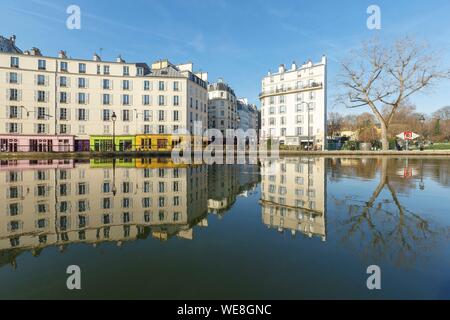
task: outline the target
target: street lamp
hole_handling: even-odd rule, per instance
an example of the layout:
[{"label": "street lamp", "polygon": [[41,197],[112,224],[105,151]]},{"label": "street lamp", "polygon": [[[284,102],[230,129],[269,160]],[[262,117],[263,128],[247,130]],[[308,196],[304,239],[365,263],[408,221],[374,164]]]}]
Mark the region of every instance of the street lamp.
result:
[{"label": "street lamp", "polygon": [[423,114],[419,116],[419,121],[421,124],[421,129],[422,143],[420,147],[421,150],[425,149],[424,148],[425,141],[424,136],[424,125],[426,120]]},{"label": "street lamp", "polygon": [[116,114],[115,113],[114,111],[111,118],[112,119],[113,125],[113,149],[114,153],[116,151],[115,134],[115,125],[117,118]]}]

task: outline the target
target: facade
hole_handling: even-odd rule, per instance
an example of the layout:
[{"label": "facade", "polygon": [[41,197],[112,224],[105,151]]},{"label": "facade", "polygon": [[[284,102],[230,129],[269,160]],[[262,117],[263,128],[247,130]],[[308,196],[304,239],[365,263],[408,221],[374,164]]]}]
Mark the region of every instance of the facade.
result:
[{"label": "facade", "polygon": [[326,239],[326,191],[325,158],[287,158],[285,159],[271,161],[267,160],[262,162],[261,173],[262,178],[261,189],[261,196],[262,218],[264,224],[269,228],[277,230],[280,232],[288,231],[293,235],[300,233],[311,237],[315,236],[321,238],[324,242]]},{"label": "facade", "polygon": [[237,105],[238,115],[239,121],[238,128],[246,131],[250,129],[255,129],[259,137],[260,125],[260,112],[254,104],[249,104],[247,99],[242,98],[238,100]]},{"label": "facade", "polygon": [[[99,140],[110,140],[110,145],[114,147],[113,135],[128,137],[136,143],[136,136],[145,135],[146,137],[154,135],[156,140],[162,140],[159,145],[170,145],[169,139],[174,132],[185,130],[192,132],[194,121],[200,121],[207,126],[207,73],[194,73],[192,63],[175,65],[166,60],[155,62],[150,67],[144,63],[128,63],[120,57],[115,62],[103,61],[95,53],[92,60],[72,59],[62,50],[58,57],[43,56],[37,47],[23,53],[11,45],[12,38],[0,53],[0,91],[7,94],[0,94],[0,107],[3,121],[0,127],[0,135],[7,135],[4,139],[9,141],[12,136],[22,137],[19,142],[26,144],[17,148],[24,151],[30,143],[26,143],[27,136],[37,136],[39,140],[58,140],[59,135],[73,137],[69,148],[78,151],[95,151],[94,136]],[[47,151],[59,151],[54,149],[47,146]],[[7,150],[16,148],[5,145]],[[134,143],[131,149],[137,149]],[[120,144],[115,144],[118,151]]]},{"label": "facade", "polygon": [[260,95],[261,105],[261,140],[276,140],[281,144],[297,146],[307,146],[322,150],[326,149],[327,81],[327,60],[325,55],[320,62],[315,64],[310,61],[299,67],[294,62],[289,70],[284,65],[280,66],[277,73],[269,73],[262,81],[262,91]]},{"label": "facade", "polygon": [[159,240],[167,240],[171,237],[176,236],[186,239],[193,239],[193,226],[206,226],[203,220],[207,214],[207,182],[206,166],[187,167],[174,165],[170,162],[162,163],[157,159],[148,159],[146,165],[133,159],[110,160],[94,160],[76,163],[72,160],[30,161],[22,160],[3,161],[0,165],[0,179],[3,191],[0,195],[1,210],[0,219],[0,253],[10,250],[31,250],[35,252],[50,246],[64,247],[72,243],[85,243],[95,245],[105,242],[115,242],[119,244],[151,236]]},{"label": "facade", "polygon": [[227,84],[221,80],[208,86],[208,95],[209,99],[208,104],[208,128],[212,128],[220,130],[225,138],[227,129],[237,129],[238,127],[237,98],[232,88]]}]

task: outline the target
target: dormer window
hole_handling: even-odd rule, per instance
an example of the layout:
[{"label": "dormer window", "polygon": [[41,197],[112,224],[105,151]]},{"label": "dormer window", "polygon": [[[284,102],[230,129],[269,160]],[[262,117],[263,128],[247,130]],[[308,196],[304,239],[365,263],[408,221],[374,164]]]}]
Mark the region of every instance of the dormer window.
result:
[{"label": "dormer window", "polygon": [[144,68],[140,67],[138,67],[137,70],[137,75],[139,76],[143,76],[144,74]]},{"label": "dormer window", "polygon": [[83,73],[82,74],[86,73],[86,64],[84,63],[79,63],[79,73]]}]

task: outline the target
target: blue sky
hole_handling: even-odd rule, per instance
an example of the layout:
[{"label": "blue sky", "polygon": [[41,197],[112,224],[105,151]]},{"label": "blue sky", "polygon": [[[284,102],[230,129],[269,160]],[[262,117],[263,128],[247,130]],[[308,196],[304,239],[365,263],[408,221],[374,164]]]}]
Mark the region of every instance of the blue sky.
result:
[{"label": "blue sky", "polygon": [[[427,42],[442,52],[444,63],[450,67],[450,1],[446,0],[369,0],[327,0],[319,1],[291,0],[133,0],[126,1],[46,0],[0,0],[0,33],[4,36],[17,35],[19,48],[26,49],[36,45],[47,55],[56,55],[59,50],[67,50],[70,56],[80,58],[91,58],[92,54],[103,47],[103,59],[108,60],[114,59],[121,53],[127,61],[150,63],[161,58],[167,58],[175,63],[192,61],[197,69],[209,72],[210,82],[222,77],[234,88],[237,94],[257,104],[261,78],[271,69],[275,71],[280,63],[290,64],[293,60],[302,63],[309,59],[319,61],[323,53],[329,57],[329,111],[351,112],[345,108],[333,106],[333,96],[337,93],[335,76],[339,70],[338,62],[344,59],[349,50],[374,37],[381,39],[392,39],[405,34]],[[412,99],[420,111],[429,113],[445,105],[450,105],[450,82],[443,82],[429,93],[416,96]],[[382,30],[371,31],[366,28],[367,7],[372,4],[380,5],[382,16]],[[68,30],[65,25],[67,17],[66,8],[73,3],[81,8],[81,30]],[[357,112],[367,111],[358,108]]]}]

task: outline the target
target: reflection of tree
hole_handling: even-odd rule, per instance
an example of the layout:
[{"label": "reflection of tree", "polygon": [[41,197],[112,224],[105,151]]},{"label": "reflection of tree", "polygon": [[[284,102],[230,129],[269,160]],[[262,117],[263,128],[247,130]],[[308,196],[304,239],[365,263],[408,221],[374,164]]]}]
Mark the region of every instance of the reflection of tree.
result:
[{"label": "reflection of tree", "polygon": [[[352,244],[357,244],[365,257],[371,259],[371,262],[387,258],[391,260],[396,264],[405,266],[412,265],[417,258],[419,253],[427,254],[436,244],[439,236],[443,235],[446,231],[428,221],[419,215],[406,209],[401,203],[388,175],[388,159],[384,157],[381,161],[380,176],[380,181],[368,202],[358,202],[354,199],[347,199],[343,201],[337,201],[337,206],[344,206],[343,211],[348,211],[349,217],[339,223],[344,228],[345,234],[343,241]],[[388,190],[391,200],[377,201],[384,190]]]}]

